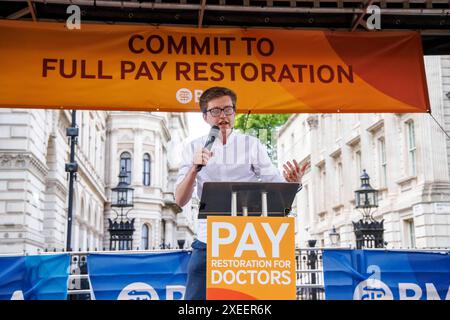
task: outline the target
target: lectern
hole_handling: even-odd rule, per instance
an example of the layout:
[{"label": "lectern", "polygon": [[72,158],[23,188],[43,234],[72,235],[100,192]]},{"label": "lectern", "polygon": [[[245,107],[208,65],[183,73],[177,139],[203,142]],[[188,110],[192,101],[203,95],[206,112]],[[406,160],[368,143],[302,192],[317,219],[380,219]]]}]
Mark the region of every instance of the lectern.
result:
[{"label": "lectern", "polygon": [[297,183],[275,183],[253,182],[204,182],[198,217],[200,219],[210,216],[272,216],[284,217],[290,213],[293,202],[300,185]]},{"label": "lectern", "polygon": [[290,212],[294,198],[299,189],[299,183],[210,182],[206,182],[203,186],[203,190],[200,204],[199,219],[207,219],[207,299],[235,300],[272,299],[296,299],[295,245],[295,226],[293,217],[286,217]]}]

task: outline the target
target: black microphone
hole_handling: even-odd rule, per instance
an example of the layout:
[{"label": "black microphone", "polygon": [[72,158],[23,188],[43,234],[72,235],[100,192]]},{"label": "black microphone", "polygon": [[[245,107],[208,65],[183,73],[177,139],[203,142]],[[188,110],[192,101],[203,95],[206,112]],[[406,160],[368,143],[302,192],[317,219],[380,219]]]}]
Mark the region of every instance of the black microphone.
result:
[{"label": "black microphone", "polygon": [[[212,126],[209,134],[204,146],[204,148],[208,149],[210,151],[215,140],[219,135],[219,127],[215,125],[213,126]],[[199,172],[201,170],[204,165],[197,165],[197,172]]]}]

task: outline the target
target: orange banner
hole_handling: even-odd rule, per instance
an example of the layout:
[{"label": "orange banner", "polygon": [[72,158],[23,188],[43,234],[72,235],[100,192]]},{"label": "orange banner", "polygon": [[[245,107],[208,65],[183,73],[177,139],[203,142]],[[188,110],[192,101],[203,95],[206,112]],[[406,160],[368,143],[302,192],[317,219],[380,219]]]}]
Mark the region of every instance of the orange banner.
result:
[{"label": "orange banner", "polygon": [[295,230],[293,217],[282,218],[278,217],[239,217],[209,216],[207,223],[208,240],[207,255],[207,300],[214,300],[295,300],[296,294],[295,247],[294,234]]},{"label": "orange banner", "polygon": [[165,111],[171,112],[199,111],[198,99],[203,90],[212,86],[224,86],[233,89],[238,95],[237,112],[270,113],[303,113],[428,112],[429,106],[420,35],[415,32],[346,32],[262,29],[158,27],[127,25],[105,25],[81,24],[81,30],[68,30],[64,24],[55,23],[11,21],[1,20],[0,25],[0,107],[101,109],[116,110]]}]

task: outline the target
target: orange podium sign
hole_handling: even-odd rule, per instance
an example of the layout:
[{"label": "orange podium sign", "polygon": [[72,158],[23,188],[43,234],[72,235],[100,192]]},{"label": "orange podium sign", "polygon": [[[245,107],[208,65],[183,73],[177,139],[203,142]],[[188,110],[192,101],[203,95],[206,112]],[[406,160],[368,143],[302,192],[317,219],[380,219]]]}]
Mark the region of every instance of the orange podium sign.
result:
[{"label": "orange podium sign", "polygon": [[296,281],[295,266],[294,217],[245,217],[209,216],[207,223],[208,240],[207,255],[207,300],[294,300],[296,296]]}]

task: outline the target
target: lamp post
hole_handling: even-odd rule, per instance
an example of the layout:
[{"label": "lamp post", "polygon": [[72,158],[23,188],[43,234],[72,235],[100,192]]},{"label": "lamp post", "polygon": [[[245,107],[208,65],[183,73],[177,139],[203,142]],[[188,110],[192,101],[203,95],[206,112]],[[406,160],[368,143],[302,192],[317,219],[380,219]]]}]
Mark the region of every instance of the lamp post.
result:
[{"label": "lamp post", "polygon": [[133,207],[133,195],[134,189],[130,187],[127,181],[128,176],[124,167],[122,167],[119,176],[119,182],[117,187],[111,189],[112,193],[111,207],[119,208],[120,213],[113,209],[117,216],[114,220],[109,219],[109,226],[108,230],[110,233],[110,250],[132,250],[132,239],[134,231],[134,218],[130,220],[126,217]]},{"label": "lamp post", "polygon": [[79,132],[78,128],[76,124],[76,110],[73,110],[71,116],[71,127],[66,129],[66,136],[68,136],[70,140],[70,162],[65,164],[65,170],[69,175],[68,205],[67,233],[66,234],[66,251],[72,251],[72,243],[71,245],[72,234],[73,205],[74,182],[78,168],[78,164],[75,160],[75,147],[78,141],[78,136]]},{"label": "lamp post", "polygon": [[355,191],[355,199],[356,209],[360,210],[363,216],[358,222],[353,222],[354,230],[356,238],[356,245],[357,249],[368,248],[384,248],[383,234],[384,230],[383,225],[384,220],[379,222],[374,219],[372,215],[372,209],[377,208],[378,206],[378,190],[372,188],[369,182],[370,178],[365,169],[360,177],[361,181],[361,188]]},{"label": "lamp post", "polygon": [[[310,271],[311,271],[310,276],[310,284],[315,285],[316,283],[316,278],[317,260],[318,260],[316,251],[314,248],[316,244],[316,240],[311,239],[313,240],[308,240],[308,247],[312,249],[307,251],[307,266]],[[314,288],[310,288],[309,295],[310,293],[310,299],[313,300],[317,300],[317,288],[313,287]]]},{"label": "lamp post", "polygon": [[332,230],[329,234],[330,240],[333,247],[337,245],[339,241],[340,235],[336,230],[335,226],[333,226]]}]

